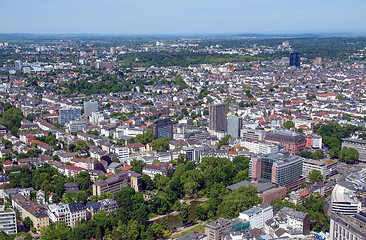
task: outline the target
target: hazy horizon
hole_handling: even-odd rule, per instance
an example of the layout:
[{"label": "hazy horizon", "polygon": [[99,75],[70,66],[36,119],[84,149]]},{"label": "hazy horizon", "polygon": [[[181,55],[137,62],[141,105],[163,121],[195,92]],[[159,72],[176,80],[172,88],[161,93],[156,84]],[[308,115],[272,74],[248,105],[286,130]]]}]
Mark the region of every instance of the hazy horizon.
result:
[{"label": "hazy horizon", "polygon": [[178,35],[257,34],[278,34],[333,33],[366,34],[366,16],[363,12],[366,7],[366,0],[325,0],[319,1],[311,0],[307,1],[293,0],[229,0],[224,2],[216,0],[204,0],[198,1],[188,0],[179,2],[163,0],[150,1],[144,0],[133,1],[115,0],[98,1],[94,0],[62,1],[48,1],[44,0],[32,1],[21,0],[3,2],[0,11],[0,33],[60,34],[145,35]]}]

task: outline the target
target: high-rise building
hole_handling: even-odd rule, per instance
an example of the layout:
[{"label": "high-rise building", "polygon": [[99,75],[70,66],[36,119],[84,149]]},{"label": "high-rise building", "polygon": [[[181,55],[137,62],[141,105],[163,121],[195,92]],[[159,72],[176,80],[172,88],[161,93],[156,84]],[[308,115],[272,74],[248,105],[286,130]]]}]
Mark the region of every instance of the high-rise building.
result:
[{"label": "high-rise building", "polygon": [[227,105],[224,103],[220,104],[213,104],[209,106],[209,130],[212,130],[216,132],[223,131],[227,131]]},{"label": "high-rise building", "polygon": [[291,157],[276,153],[271,153],[264,157],[259,157],[253,158],[250,162],[249,171],[249,175],[254,182],[271,182],[290,189],[298,188],[302,183],[305,183],[305,179],[302,175],[302,165],[303,161],[301,157],[297,156]]},{"label": "high-rise building", "polygon": [[296,52],[292,52],[291,54],[290,52],[290,66],[294,66],[299,67],[300,65],[300,53]]},{"label": "high-rise building", "polygon": [[151,126],[151,130],[157,139],[166,138],[173,138],[173,122],[169,119],[161,119],[163,120],[158,120],[154,122]]},{"label": "high-rise building", "polygon": [[9,208],[7,209],[2,205],[0,205],[0,231],[4,231],[8,235],[17,233],[17,224],[15,211]]},{"label": "high-rise building", "polygon": [[90,116],[91,116],[93,112],[98,112],[99,108],[99,103],[96,101],[85,101],[83,105],[84,105],[84,115],[89,117]]},{"label": "high-rise building", "polygon": [[231,136],[232,137],[236,138],[240,138],[240,134],[243,124],[243,119],[239,117],[235,116],[229,116],[227,120],[227,134]]},{"label": "high-rise building", "polygon": [[18,60],[16,61],[15,62],[15,71],[20,72],[22,71],[23,65],[22,61]]},{"label": "high-rise building", "polygon": [[79,108],[69,107],[67,108],[63,108],[59,110],[59,121],[61,125],[64,125],[70,122],[70,121],[79,120],[81,116],[81,111]]}]

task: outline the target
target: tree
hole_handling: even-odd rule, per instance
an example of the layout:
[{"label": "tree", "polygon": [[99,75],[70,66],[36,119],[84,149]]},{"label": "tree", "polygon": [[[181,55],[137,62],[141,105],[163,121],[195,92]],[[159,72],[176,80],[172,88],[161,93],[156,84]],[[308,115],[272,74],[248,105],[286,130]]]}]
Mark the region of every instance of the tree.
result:
[{"label": "tree", "polygon": [[226,218],[233,218],[238,216],[240,212],[248,209],[262,202],[262,198],[258,196],[256,188],[251,186],[246,187],[242,186],[242,187],[223,197],[223,199],[218,208],[218,216]]},{"label": "tree", "polygon": [[157,139],[152,141],[152,149],[159,152],[166,152],[169,148],[169,141],[172,139],[168,138],[164,138],[160,139]]},{"label": "tree", "polygon": [[288,121],[284,124],[284,127],[287,129],[289,129],[295,126],[295,123],[294,125],[293,121],[290,120]]},{"label": "tree", "polygon": [[325,156],[322,150],[318,149],[320,150],[316,150],[312,155],[312,159],[317,160],[323,159]]},{"label": "tree", "polygon": [[189,216],[191,207],[189,205],[185,204],[186,205],[183,205],[179,213],[179,218],[182,222],[184,226],[188,221]]},{"label": "tree", "polygon": [[142,174],[142,189],[145,190],[153,190],[154,188],[154,183],[151,179],[150,176],[146,175],[147,174]]},{"label": "tree", "polygon": [[228,135],[224,137],[219,140],[217,147],[220,148],[222,147],[220,146],[228,145],[229,143],[229,141],[231,137],[232,136]]},{"label": "tree", "polygon": [[323,182],[323,177],[320,171],[318,170],[312,170],[312,172],[310,172],[308,178],[309,176],[309,179],[310,183]]},{"label": "tree", "polygon": [[33,223],[29,217],[26,217],[23,222],[24,226],[28,229],[30,229],[33,225]]},{"label": "tree", "polygon": [[51,223],[49,226],[42,228],[41,233],[41,239],[44,240],[67,240],[68,238],[68,234],[70,230],[69,227],[66,226],[65,222],[57,222],[53,224]]},{"label": "tree", "polygon": [[136,135],[135,140],[134,138],[135,143],[141,143],[145,145],[148,143],[152,142],[155,138],[155,136],[149,128],[144,134],[140,134]]},{"label": "tree", "polygon": [[355,163],[359,158],[359,153],[356,149],[352,148],[343,147],[339,153],[339,157],[340,161],[348,163]]}]

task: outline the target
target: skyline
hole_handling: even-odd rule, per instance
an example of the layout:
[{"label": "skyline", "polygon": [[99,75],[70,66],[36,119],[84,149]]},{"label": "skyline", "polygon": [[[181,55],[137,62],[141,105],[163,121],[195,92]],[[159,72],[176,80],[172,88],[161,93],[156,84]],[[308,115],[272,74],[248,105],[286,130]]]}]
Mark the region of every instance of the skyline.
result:
[{"label": "skyline", "polygon": [[42,0],[31,2],[22,0],[15,2],[9,1],[2,4],[0,11],[0,33],[64,34],[102,34],[133,35],[144,35],[165,34],[169,35],[184,34],[225,34],[258,33],[284,34],[289,33],[319,33],[324,32],[331,33],[340,32],[355,33],[366,32],[366,28],[363,23],[366,22],[366,17],[361,11],[366,8],[366,2],[359,0],[346,1],[342,0],[325,0],[318,2],[311,0],[305,2],[301,1],[280,0],[276,1],[270,0],[231,0],[224,2],[203,0],[198,2],[187,0],[183,3],[163,0],[150,1],[142,0],[132,2],[113,0],[109,0],[102,2],[94,0],[87,1],[83,0],[75,1],[68,0],[53,2]]}]

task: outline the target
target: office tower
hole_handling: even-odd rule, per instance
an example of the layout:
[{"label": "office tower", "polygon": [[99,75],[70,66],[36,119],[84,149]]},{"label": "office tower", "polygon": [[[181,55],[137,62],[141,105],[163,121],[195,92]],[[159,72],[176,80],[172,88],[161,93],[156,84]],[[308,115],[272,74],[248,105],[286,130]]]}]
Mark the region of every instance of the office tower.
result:
[{"label": "office tower", "polygon": [[23,64],[22,61],[18,60],[16,61],[15,62],[15,71],[20,72],[22,71]]},{"label": "office tower", "polygon": [[151,130],[157,139],[164,138],[173,138],[173,122],[169,119],[161,119],[163,120],[158,120],[152,124],[151,129]]},{"label": "office tower", "polygon": [[271,153],[264,157],[256,157],[250,161],[249,172],[249,177],[251,177],[254,182],[271,182],[279,185],[284,186],[288,189],[292,189],[297,188],[303,183],[305,183],[305,179],[302,175],[302,167],[303,161],[301,157],[297,156],[291,157],[276,153]]},{"label": "office tower", "polygon": [[70,121],[79,120],[81,116],[81,110],[78,108],[70,107],[66,107],[68,108],[63,108],[59,110],[59,123],[62,125],[64,125],[70,122]]},{"label": "office tower", "polygon": [[116,51],[114,47],[111,47],[110,50],[110,55],[114,55]]},{"label": "office tower", "polygon": [[240,138],[240,135],[243,124],[243,122],[242,118],[235,116],[229,116],[227,120],[227,133],[232,137],[236,138]]},{"label": "office tower", "polygon": [[291,54],[290,52],[290,66],[294,66],[299,67],[300,65],[300,53],[296,52],[292,52]]},{"label": "office tower", "polygon": [[9,208],[7,209],[2,205],[0,205],[0,232],[3,231],[8,235],[17,233],[17,224],[15,211]]},{"label": "office tower", "polygon": [[213,104],[209,106],[209,130],[212,130],[216,132],[223,131],[227,131],[227,105],[224,103],[220,104],[217,104],[213,105]]},{"label": "office tower", "polygon": [[88,117],[92,115],[93,112],[98,112],[99,108],[99,102],[95,101],[87,101],[83,103],[84,107],[84,115]]}]

